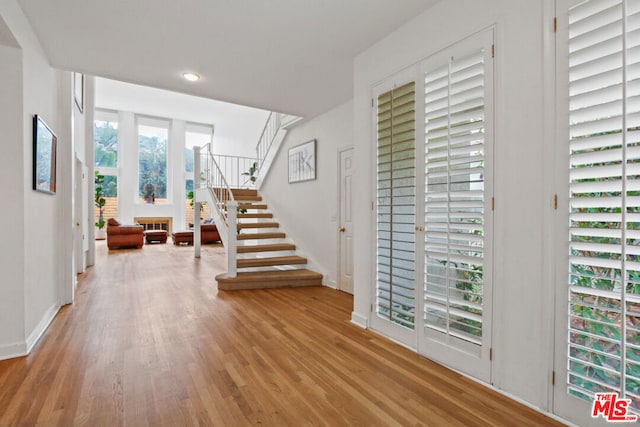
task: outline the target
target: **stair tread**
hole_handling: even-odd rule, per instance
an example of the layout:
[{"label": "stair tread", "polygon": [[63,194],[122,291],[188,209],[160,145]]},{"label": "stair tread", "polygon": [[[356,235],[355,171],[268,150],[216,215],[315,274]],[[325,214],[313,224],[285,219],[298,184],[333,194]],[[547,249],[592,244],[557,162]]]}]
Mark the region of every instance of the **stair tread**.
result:
[{"label": "stair tread", "polygon": [[237,240],[250,240],[261,239],[278,238],[282,238],[286,237],[286,234],[281,232],[275,232],[271,233],[257,233],[237,234]]},{"label": "stair tread", "polygon": [[280,244],[275,244],[257,245],[237,246],[237,253],[267,252],[270,251],[278,251],[295,250],[296,246],[293,244],[285,243]]},{"label": "stair tread", "polygon": [[237,260],[237,267],[240,268],[261,267],[281,265],[298,265],[307,263],[307,259],[303,257],[297,256],[283,256],[279,257],[254,258],[250,259],[241,259]]},{"label": "stair tread", "polygon": [[262,201],[262,197],[260,196],[253,196],[235,195],[234,193],[234,199],[239,202],[252,201]]},{"label": "stair tread", "polygon": [[275,222],[256,222],[252,223],[239,223],[237,224],[238,228],[244,229],[251,228],[277,228],[279,227],[279,223]]},{"label": "stair tread", "polygon": [[292,280],[322,279],[322,274],[306,269],[301,269],[297,270],[284,270],[270,271],[248,272],[239,272],[235,278],[229,278],[224,274],[217,276],[216,279],[219,283],[222,281],[228,282],[239,281],[269,282],[273,281]]},{"label": "stair tread", "polygon": [[256,196],[258,193],[256,189],[244,189],[234,188],[230,191],[234,194],[234,198],[236,195],[241,196]]},{"label": "stair tread", "polygon": [[243,203],[239,203],[238,206],[238,210],[242,209],[261,210],[267,209],[267,205],[265,204],[261,204]]},{"label": "stair tread", "polygon": [[238,219],[257,218],[273,218],[273,214],[271,213],[249,213],[243,214],[239,213],[237,216]]}]

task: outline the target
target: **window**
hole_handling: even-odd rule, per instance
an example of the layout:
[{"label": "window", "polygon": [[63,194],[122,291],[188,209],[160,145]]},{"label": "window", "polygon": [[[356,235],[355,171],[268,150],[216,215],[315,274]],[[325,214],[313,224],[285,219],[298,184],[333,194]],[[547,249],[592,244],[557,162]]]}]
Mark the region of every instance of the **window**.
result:
[{"label": "window", "polygon": [[411,82],[378,96],[377,131],[377,254],[377,315],[403,327],[413,330],[415,326],[415,202],[416,191],[415,168],[415,82]]},{"label": "window", "polygon": [[620,0],[588,0],[569,9],[569,203],[569,246],[568,303],[567,390],[569,394],[590,401],[596,392],[617,392],[621,398],[631,399],[630,411],[640,414],[640,179],[640,11],[640,2]]},{"label": "window", "polygon": [[118,117],[116,113],[97,110],[95,114],[94,129],[94,139],[95,145],[94,149],[95,159],[95,164],[97,167],[112,168],[118,168]]},{"label": "window", "polygon": [[[95,114],[94,129],[94,149],[96,170],[105,177],[102,186],[102,194],[105,199],[104,214],[105,219],[118,217],[118,141],[118,114],[114,112],[102,110],[96,110]],[[95,209],[95,220],[97,223],[99,216],[99,211],[97,207]]]},{"label": "window", "polygon": [[139,167],[139,196],[144,203],[167,203],[168,199],[168,181],[167,177],[168,145],[169,122],[164,120],[145,118],[138,118],[138,145]]},{"label": "window", "polygon": [[[212,141],[213,129],[212,125],[207,125],[188,123],[186,128],[185,139],[185,170],[186,174],[185,187],[187,197],[185,207],[185,215],[186,227],[190,227],[194,221],[194,203],[192,198],[194,189],[194,147],[201,147],[204,153],[204,146]],[[202,203],[200,216],[203,218],[210,217],[210,212],[206,203]]]},{"label": "window", "polygon": [[188,123],[187,125],[185,137],[185,172],[193,174],[194,170],[194,147],[197,146],[202,147],[211,142],[213,133],[213,127],[209,125],[203,125]]},{"label": "window", "polygon": [[[117,176],[109,175],[104,175],[104,180],[102,186],[102,193],[105,200],[105,204],[103,212],[103,216],[106,220],[109,218],[118,218],[118,180]],[[99,208],[95,206],[94,210],[95,222],[97,222],[99,218]],[[102,171],[98,171],[102,174]]]}]

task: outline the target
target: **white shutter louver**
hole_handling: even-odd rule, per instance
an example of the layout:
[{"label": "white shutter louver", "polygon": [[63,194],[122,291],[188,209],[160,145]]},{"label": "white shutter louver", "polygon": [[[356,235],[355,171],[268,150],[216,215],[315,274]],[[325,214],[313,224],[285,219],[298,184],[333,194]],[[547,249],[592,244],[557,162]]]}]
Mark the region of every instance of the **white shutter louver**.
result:
[{"label": "white shutter louver", "polygon": [[425,179],[425,286],[424,291],[425,327],[478,345],[482,343],[484,235],[484,215],[485,97],[485,80],[484,49],[479,49],[476,53],[458,58],[451,57],[442,67],[425,73],[425,112],[426,116]]},{"label": "white shutter louver", "polygon": [[568,393],[590,401],[596,392],[615,392],[632,401],[630,411],[640,414],[640,261],[640,185],[637,178],[640,174],[640,2],[620,0],[588,0],[569,10],[569,91],[570,205],[569,280]]},{"label": "white shutter louver", "polygon": [[378,108],[377,141],[378,145],[377,166],[377,303],[377,315],[409,329],[414,329],[415,321],[415,139],[415,82],[411,82],[380,95],[378,99]]}]

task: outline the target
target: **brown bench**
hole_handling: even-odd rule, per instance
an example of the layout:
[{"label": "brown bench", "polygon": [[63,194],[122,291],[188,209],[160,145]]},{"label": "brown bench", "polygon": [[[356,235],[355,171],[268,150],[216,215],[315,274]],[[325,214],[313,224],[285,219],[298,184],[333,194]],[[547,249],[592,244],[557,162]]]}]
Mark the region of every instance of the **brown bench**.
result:
[{"label": "brown bench", "polygon": [[184,243],[191,245],[193,244],[194,236],[193,238],[194,233],[193,230],[183,230],[181,231],[176,231],[172,233],[172,240],[174,245],[178,245]]},{"label": "brown bench", "polygon": [[165,230],[146,230],[144,232],[146,243],[149,244],[155,242],[162,243],[166,243],[167,239],[167,231]]}]

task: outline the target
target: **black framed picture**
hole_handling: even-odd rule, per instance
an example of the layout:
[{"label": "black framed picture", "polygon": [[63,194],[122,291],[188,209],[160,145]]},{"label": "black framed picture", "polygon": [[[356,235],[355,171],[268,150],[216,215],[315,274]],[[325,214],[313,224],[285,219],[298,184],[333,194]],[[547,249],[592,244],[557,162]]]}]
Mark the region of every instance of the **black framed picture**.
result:
[{"label": "black framed picture", "polygon": [[55,134],[39,115],[34,115],[33,122],[33,188],[34,190],[50,194],[55,194],[56,190],[56,166],[57,138]]},{"label": "black framed picture", "polygon": [[312,140],[289,149],[288,154],[288,162],[289,166],[288,173],[289,183],[294,183],[308,181],[316,179],[316,139]]},{"label": "black framed picture", "polygon": [[84,75],[80,73],[74,72],[73,75],[73,87],[74,97],[75,103],[81,113],[83,112],[84,102]]}]

